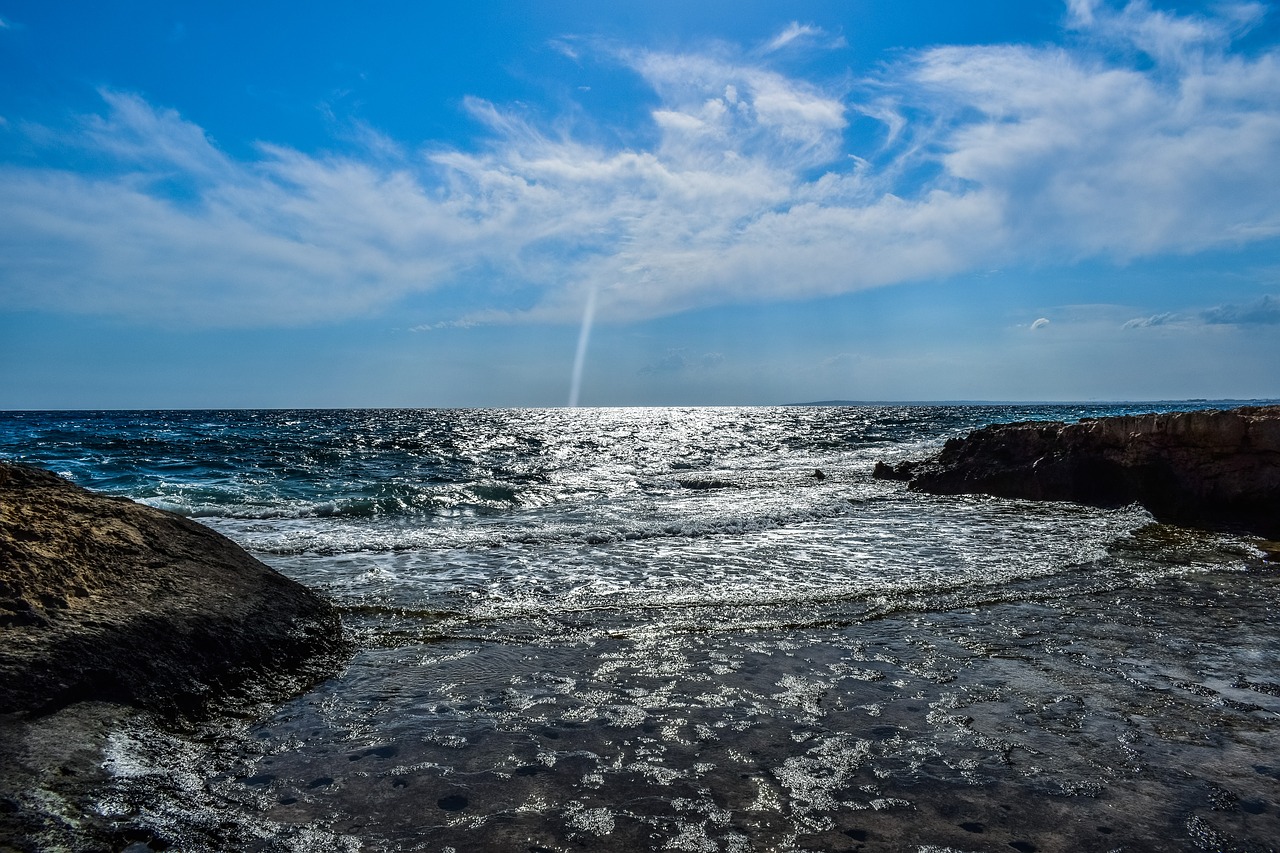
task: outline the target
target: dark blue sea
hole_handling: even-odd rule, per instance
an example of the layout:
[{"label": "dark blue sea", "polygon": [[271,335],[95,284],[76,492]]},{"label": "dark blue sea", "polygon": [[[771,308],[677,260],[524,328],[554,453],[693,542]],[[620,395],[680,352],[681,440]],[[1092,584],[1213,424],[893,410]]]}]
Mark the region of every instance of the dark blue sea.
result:
[{"label": "dark blue sea", "polygon": [[1196,402],[1122,405],[882,405],[641,409],[0,412],[0,458],[40,465],[84,486],[192,517],[233,539],[265,563],[336,601],[358,651],[339,673],[285,704],[241,710],[196,732],[171,732],[140,720],[113,733],[106,764],[114,782],[97,808],[160,849],[205,850],[1023,850],[1270,850],[1280,837],[1280,655],[1275,574],[1252,539],[1155,524],[1145,510],[919,494],[869,475],[875,462],[924,457],[948,439],[988,423],[1205,408]]}]

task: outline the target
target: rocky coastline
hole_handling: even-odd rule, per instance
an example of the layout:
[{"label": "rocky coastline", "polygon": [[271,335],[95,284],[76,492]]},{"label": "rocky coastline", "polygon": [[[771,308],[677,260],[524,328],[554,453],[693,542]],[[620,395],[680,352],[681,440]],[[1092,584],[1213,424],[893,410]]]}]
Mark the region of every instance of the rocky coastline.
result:
[{"label": "rocky coastline", "polygon": [[330,602],[257,561],[225,537],[189,519],[123,499],[94,494],[42,469],[0,462],[0,713],[40,714],[80,701],[106,701],[164,711],[190,712],[207,699],[263,674],[295,670],[310,659],[340,651],[343,640],[338,615]]},{"label": "rocky coastline", "polygon": [[1077,423],[1027,422],[992,425],[948,441],[938,455],[922,460],[876,465],[873,477],[907,481],[910,489],[938,495],[978,494],[1035,500],[1068,501],[1099,506],[1119,506],[1137,502],[1149,510],[1158,521],[1251,534],[1270,540],[1280,539],[1280,405],[1086,419]]},{"label": "rocky coastline", "polygon": [[82,804],[101,780],[102,744],[115,723],[139,712],[174,721],[199,719],[214,702],[232,697],[250,701],[301,689],[332,670],[348,651],[338,613],[327,600],[259,562],[223,536],[189,519],[127,500],[95,494],[40,468],[0,462],[0,850],[42,849],[45,842],[62,848],[68,837],[110,842],[109,827],[95,829]]}]

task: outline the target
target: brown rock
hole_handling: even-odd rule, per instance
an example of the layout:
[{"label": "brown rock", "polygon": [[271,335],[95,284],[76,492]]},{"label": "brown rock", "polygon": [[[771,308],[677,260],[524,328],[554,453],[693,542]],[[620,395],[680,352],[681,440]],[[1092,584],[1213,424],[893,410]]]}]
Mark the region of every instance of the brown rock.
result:
[{"label": "brown rock", "polygon": [[122,499],[94,494],[41,469],[0,462],[0,712],[46,713],[80,700],[97,700],[127,704],[168,712],[192,710],[220,692],[266,674],[299,673],[320,658],[344,651],[339,615],[328,601],[262,564],[226,538],[186,518]]},{"label": "brown rock", "polygon": [[1027,422],[989,426],[947,442],[942,451],[931,459],[896,466],[878,465],[873,476],[886,479],[909,479],[909,488],[936,494],[978,493],[1036,500],[1065,500],[1104,506],[1140,502],[1160,521],[1248,532],[1271,539],[1280,538],[1280,406],[1087,419],[1071,425],[1054,422]]}]

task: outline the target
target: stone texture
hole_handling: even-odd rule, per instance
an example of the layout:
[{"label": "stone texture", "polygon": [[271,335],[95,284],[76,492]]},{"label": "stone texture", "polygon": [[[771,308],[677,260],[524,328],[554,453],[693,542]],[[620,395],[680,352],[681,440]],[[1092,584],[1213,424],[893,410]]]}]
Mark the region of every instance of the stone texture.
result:
[{"label": "stone texture", "polygon": [[186,518],[122,499],[97,495],[38,468],[0,463],[0,713],[45,714],[79,701],[106,701],[168,713],[197,710],[206,700],[254,678],[292,676],[345,649],[338,614],[326,600],[257,561],[225,537]]},{"label": "stone texture", "polygon": [[935,458],[893,466],[877,464],[874,477],[907,480],[911,489],[937,494],[976,493],[1037,500],[1065,500],[1103,506],[1140,502],[1160,521],[1252,533],[1270,539],[1280,539],[1280,406],[1085,419],[1075,424],[1027,422],[989,426],[948,442]]}]

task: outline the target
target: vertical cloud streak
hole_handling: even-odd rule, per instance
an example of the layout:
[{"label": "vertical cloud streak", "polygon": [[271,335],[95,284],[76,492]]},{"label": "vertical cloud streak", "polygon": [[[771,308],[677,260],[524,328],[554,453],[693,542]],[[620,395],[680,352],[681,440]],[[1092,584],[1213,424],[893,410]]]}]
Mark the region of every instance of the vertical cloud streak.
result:
[{"label": "vertical cloud streak", "polygon": [[568,404],[570,408],[577,408],[579,403],[582,379],[592,329],[594,322],[597,296],[596,289],[593,287],[588,289],[573,365],[571,376]]}]

